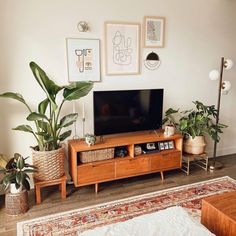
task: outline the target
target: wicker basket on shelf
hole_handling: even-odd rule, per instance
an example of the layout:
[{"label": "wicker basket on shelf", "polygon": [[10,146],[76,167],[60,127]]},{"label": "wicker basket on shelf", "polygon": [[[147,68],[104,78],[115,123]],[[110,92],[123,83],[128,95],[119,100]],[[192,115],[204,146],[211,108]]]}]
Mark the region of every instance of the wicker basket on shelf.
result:
[{"label": "wicker basket on shelf", "polygon": [[80,159],[81,163],[85,163],[97,161],[106,160],[114,158],[114,148],[108,148],[104,149],[91,151],[85,151],[80,153]]}]

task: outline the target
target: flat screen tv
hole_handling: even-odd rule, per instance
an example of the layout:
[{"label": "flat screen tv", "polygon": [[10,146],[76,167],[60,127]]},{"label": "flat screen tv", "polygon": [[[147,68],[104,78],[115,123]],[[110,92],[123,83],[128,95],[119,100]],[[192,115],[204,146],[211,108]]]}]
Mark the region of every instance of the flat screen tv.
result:
[{"label": "flat screen tv", "polygon": [[139,131],[148,130],[152,130],[161,128],[162,117],[163,107],[163,89],[144,89],[142,90],[132,90],[110,91],[94,91],[93,97],[94,101],[94,131],[95,135],[102,135],[119,133]]}]

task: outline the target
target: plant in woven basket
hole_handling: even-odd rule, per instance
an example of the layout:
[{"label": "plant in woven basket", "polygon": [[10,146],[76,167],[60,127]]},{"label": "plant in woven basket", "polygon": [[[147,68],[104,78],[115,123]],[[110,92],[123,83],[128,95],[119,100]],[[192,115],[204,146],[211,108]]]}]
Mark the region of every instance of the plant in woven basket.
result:
[{"label": "plant in woven basket", "polygon": [[28,157],[25,158],[21,155],[19,153],[15,153],[13,158],[10,159],[7,163],[5,167],[0,167],[0,172],[4,174],[4,176],[0,181],[3,186],[5,191],[11,187],[11,184],[13,184],[17,190],[21,190],[23,188],[22,187],[28,191],[30,190],[30,186],[29,181],[30,177],[29,177],[28,173],[33,173],[37,171],[36,167],[25,162]]},{"label": "plant in woven basket", "polygon": [[[28,125],[29,124],[20,125],[13,129],[30,133],[33,135],[37,142],[36,150],[41,151],[49,151],[59,149],[61,145],[61,142],[71,135],[71,130],[62,131],[65,128],[67,128],[75,122],[77,118],[78,114],[74,113],[68,114],[62,117],[60,115],[63,105],[68,101],[76,100],[82,97],[87,95],[92,88],[93,84],[92,82],[74,82],[68,85],[62,86],[57,85],[56,83],[49,79],[45,72],[34,62],[30,62],[30,67],[36,80],[44,92],[46,96],[44,100],[40,101],[35,111],[28,105],[22,95],[18,93],[8,92],[1,94],[0,93],[0,97],[9,98],[14,99],[24,104],[29,112],[26,119],[35,123],[35,129]],[[62,92],[62,98],[59,103],[59,92]]]},{"label": "plant in woven basket", "polygon": [[34,62],[30,62],[30,67],[33,73],[34,77],[45,94],[45,98],[41,101],[40,100],[36,109],[32,109],[25,100],[22,95],[18,93],[8,92],[0,94],[0,97],[15,99],[25,105],[25,106],[29,112],[26,117],[27,121],[34,122],[36,128],[34,128],[27,124],[17,126],[14,130],[24,131],[33,135],[37,143],[37,144],[32,150],[32,157],[34,165],[38,167],[38,172],[34,174],[34,177],[39,180],[45,181],[59,178],[65,173],[64,168],[64,149],[62,146],[62,142],[71,135],[71,131],[67,128],[72,125],[76,120],[79,114],[75,113],[71,113],[61,117],[62,106],[67,102],[75,100],[87,95],[92,88],[93,84],[92,82],[87,82],[83,81],[79,82],[74,82],[68,85],[61,86],[50,80],[44,71]]}]

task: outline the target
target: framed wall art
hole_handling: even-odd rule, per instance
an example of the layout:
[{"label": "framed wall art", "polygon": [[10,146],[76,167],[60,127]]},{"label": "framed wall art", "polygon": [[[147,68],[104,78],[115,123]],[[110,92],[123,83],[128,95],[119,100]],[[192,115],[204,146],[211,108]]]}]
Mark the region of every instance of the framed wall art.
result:
[{"label": "framed wall art", "polygon": [[159,48],[164,47],[164,38],[165,22],[165,18],[163,17],[159,17],[145,16],[144,19],[143,26],[144,32],[143,39],[144,47],[151,48]]},{"label": "framed wall art", "polygon": [[136,23],[110,22],[105,22],[105,45],[106,75],[132,75],[140,73],[140,24]]},{"label": "framed wall art", "polygon": [[69,82],[82,81],[86,80],[93,81],[100,81],[100,41],[97,39],[82,39],[72,38],[68,38],[66,39],[67,51],[67,58],[68,74],[68,78]]}]

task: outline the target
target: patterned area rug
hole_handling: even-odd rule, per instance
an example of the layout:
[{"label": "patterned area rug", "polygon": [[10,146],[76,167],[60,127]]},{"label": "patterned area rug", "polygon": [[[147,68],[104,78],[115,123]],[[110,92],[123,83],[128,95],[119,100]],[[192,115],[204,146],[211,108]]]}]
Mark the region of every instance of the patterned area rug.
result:
[{"label": "patterned area rug", "polygon": [[17,235],[35,236],[42,235],[68,235],[66,236],[78,235],[82,232],[100,226],[125,221],[134,217],[158,211],[176,205],[184,207],[196,220],[200,220],[201,200],[203,198],[213,195],[236,190],[236,181],[228,177],[222,177],[220,178],[214,179],[183,186],[168,189],[134,197],[89,207],[38,218],[29,221],[19,222],[17,225]]}]

